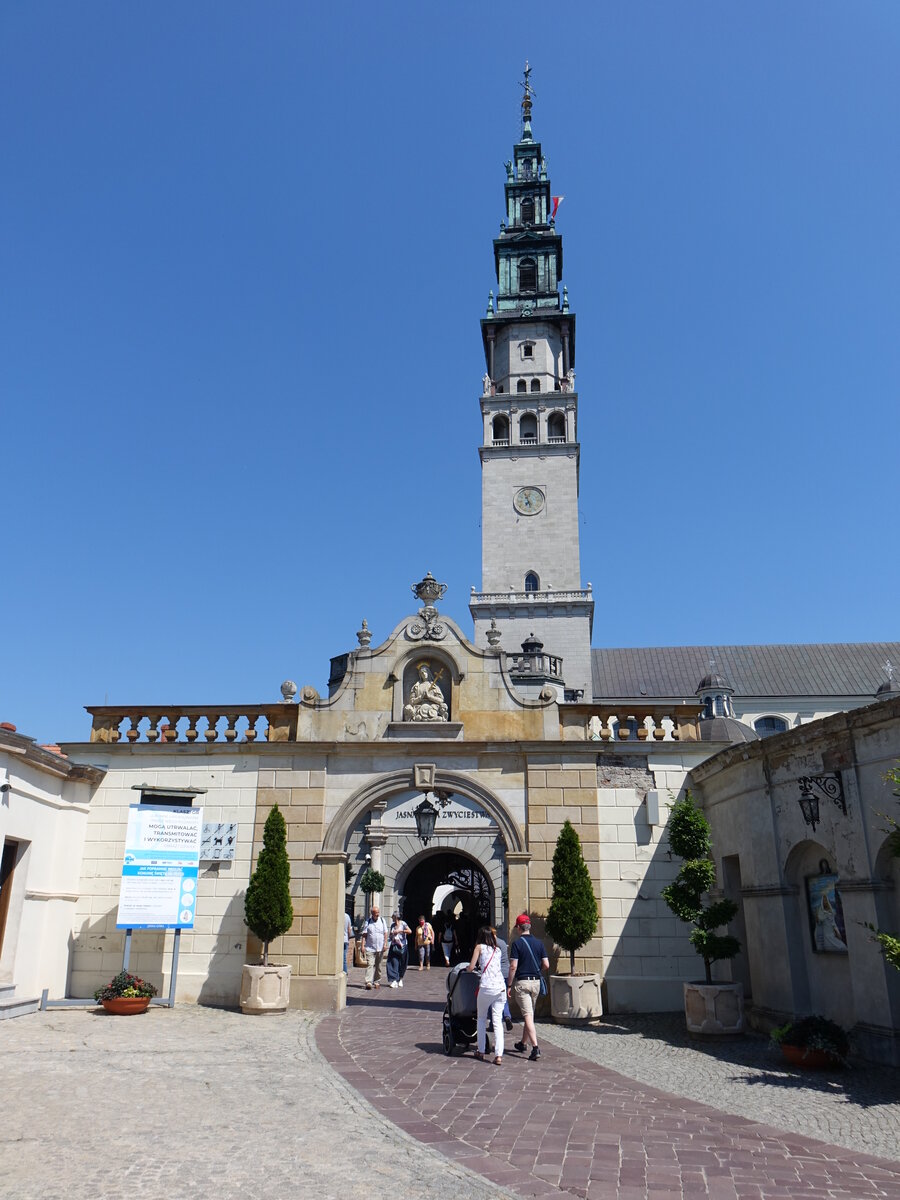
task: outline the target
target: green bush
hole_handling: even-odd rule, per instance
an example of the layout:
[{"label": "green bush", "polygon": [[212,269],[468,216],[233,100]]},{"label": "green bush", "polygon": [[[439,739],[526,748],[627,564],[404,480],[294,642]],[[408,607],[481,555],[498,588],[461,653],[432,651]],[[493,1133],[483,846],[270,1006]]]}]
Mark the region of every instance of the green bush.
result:
[{"label": "green bush", "polygon": [[694,925],[689,939],[704,962],[707,984],[712,982],[711,966],[714,962],[734,958],[741,949],[739,940],[731,935],[719,935],[715,931],[730,921],[738,910],[737,904],[725,898],[703,905],[702,897],[716,885],[715,865],[711,855],[710,827],[703,813],[697,808],[689,792],[672,807],[668,828],[670,851],[683,861],[676,880],[661,890],[662,898],[677,918]]},{"label": "green bush", "polygon": [[256,869],[250,879],[245,899],[245,923],[263,944],[263,964],[267,966],[269,943],[289,930],[294,919],[290,893],[290,866],[286,848],[286,824],[276,803],[266,819],[263,834],[263,845],[258,857]]},{"label": "green bush", "polygon": [[570,974],[575,974],[575,953],[593,937],[598,922],[598,909],[589,872],[582,854],[580,840],[570,821],[566,820],[557,840],[552,867],[552,899],[546,922],[546,930],[556,943],[570,954]]}]

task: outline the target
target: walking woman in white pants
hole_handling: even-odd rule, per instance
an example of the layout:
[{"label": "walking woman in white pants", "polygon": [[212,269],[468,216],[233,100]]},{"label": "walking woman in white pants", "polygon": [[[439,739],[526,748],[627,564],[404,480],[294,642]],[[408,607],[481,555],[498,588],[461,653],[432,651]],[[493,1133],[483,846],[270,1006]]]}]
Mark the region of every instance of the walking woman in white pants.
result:
[{"label": "walking woman in white pants", "polygon": [[506,992],[506,983],[501,968],[501,956],[493,929],[485,927],[478,932],[478,941],[467,969],[470,973],[478,968],[481,972],[481,979],[477,997],[477,1051],[474,1058],[485,1062],[487,1016],[490,1011],[494,1040],[495,1056],[493,1060],[494,1065],[501,1065],[504,1049],[503,1014]]}]

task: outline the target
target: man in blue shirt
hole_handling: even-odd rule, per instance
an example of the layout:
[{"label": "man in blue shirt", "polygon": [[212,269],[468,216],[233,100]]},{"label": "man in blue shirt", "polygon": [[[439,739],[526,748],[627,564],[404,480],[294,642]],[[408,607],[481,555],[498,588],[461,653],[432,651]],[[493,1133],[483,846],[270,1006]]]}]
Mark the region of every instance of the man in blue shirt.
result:
[{"label": "man in blue shirt", "polygon": [[524,1052],[531,1046],[529,1061],[536,1061],[541,1057],[534,1021],[534,1006],[541,989],[541,972],[549,969],[549,961],[543,943],[531,935],[531,922],[528,913],[521,913],[517,919],[515,928],[518,936],[509,949],[510,965],[508,994],[514,995],[522,1013],[524,1023],[523,1038],[513,1045],[517,1051]]}]

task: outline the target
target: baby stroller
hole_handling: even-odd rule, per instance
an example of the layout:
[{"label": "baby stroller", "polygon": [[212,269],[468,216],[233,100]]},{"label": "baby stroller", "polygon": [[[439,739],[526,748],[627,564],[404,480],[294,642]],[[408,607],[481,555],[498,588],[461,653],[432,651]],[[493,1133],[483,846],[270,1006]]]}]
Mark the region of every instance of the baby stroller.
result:
[{"label": "baby stroller", "polygon": [[[446,1055],[463,1054],[466,1047],[476,1042],[477,1032],[477,1018],[476,995],[480,981],[480,973],[468,972],[466,963],[460,963],[449,970],[447,977],[447,1000],[442,1018],[442,1047]],[[491,1053],[491,1034],[488,1028],[486,1050]]]}]

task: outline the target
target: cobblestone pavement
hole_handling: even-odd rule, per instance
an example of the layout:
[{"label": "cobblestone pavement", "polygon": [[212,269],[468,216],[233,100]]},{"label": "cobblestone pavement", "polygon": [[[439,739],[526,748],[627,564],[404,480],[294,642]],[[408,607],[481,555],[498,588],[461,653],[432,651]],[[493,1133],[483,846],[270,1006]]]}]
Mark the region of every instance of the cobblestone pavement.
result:
[{"label": "cobblestone pavement", "polygon": [[[590,1200],[682,1200],[699,1196],[717,1200],[772,1200],[796,1197],[860,1200],[864,1197],[900,1197],[900,1165],[895,1152],[889,1161],[788,1131],[782,1120],[774,1127],[751,1116],[733,1115],[632,1080],[556,1045],[577,1031],[555,1030],[545,1037],[543,1058],[533,1065],[511,1051],[500,1068],[476,1062],[470,1053],[454,1059],[442,1054],[440,1036],[445,973],[434,971],[408,975],[405,991],[362,992],[357,971],[351,977],[350,1004],[346,1012],[325,1018],[317,1028],[317,1040],[330,1063],[385,1115],[455,1163],[469,1167],[524,1196],[578,1196]],[[811,1089],[824,1104],[822,1085],[783,1072],[795,1110],[805,1106]],[[747,1068],[732,1063],[730,1091],[752,1086],[740,1080]],[[645,1068],[657,1083],[664,1071]],[[864,1114],[865,1103],[855,1103],[858,1117]],[[642,1039],[633,1033],[630,1039],[638,1048]],[[661,1066],[662,1049],[654,1053]]]},{"label": "cobblestone pavement", "polygon": [[721,1111],[745,1117],[851,1149],[900,1160],[900,1070],[857,1062],[850,1070],[808,1072],[789,1067],[769,1040],[759,1035],[705,1042],[690,1038],[680,1013],[606,1018],[593,1028],[568,1028],[553,1024],[541,1025],[540,1036],[555,1045],[639,1081],[684,1098],[711,1105]]},{"label": "cobblestone pavement", "polygon": [[328,1066],[314,1044],[315,1017],[293,1012],[281,1017],[245,1017],[233,1012],[185,1006],[169,1011],[156,1006],[143,1016],[111,1017],[97,1009],[62,1009],[0,1022],[0,1196],[5,1200],[116,1200],[138,1196],[156,1200],[287,1200],[311,1198],[352,1200],[393,1195],[403,1200],[491,1200],[508,1194],[424,1146],[375,1110]]}]

